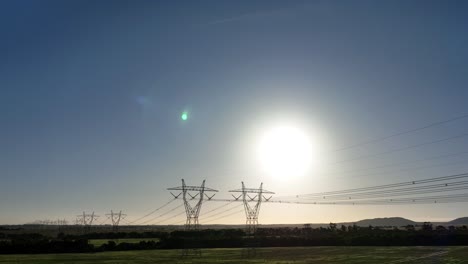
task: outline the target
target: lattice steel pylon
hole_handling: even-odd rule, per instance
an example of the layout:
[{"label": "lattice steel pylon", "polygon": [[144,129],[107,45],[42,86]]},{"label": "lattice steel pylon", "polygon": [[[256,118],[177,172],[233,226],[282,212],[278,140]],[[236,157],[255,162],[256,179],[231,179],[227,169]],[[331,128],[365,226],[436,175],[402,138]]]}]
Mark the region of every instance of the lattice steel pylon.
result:
[{"label": "lattice steel pylon", "polygon": [[[250,188],[246,188],[243,181],[242,184],[242,189],[238,189],[229,191],[229,192],[234,193],[242,193],[238,196],[232,195],[235,200],[239,200],[241,197],[243,202],[246,216],[246,230],[247,234],[252,235],[255,233],[258,225],[258,218],[260,210],[261,204],[264,201],[269,201],[272,196],[266,198],[263,194],[274,194],[274,192],[268,191],[263,189],[263,184],[262,182],[259,189]],[[248,194],[256,194],[252,197]]]},{"label": "lattice steel pylon", "polygon": [[99,217],[99,216],[94,214],[94,212],[91,213],[93,214],[88,214],[84,212],[83,213],[83,214],[77,216],[77,222],[81,224],[84,228],[84,230],[89,230],[91,227],[93,223],[93,221],[98,219]]},{"label": "lattice steel pylon", "polygon": [[111,213],[110,214],[106,214],[107,218],[108,218],[111,220],[112,224],[112,230],[114,231],[118,231],[118,229],[120,221],[126,217],[126,214],[122,214],[122,211],[119,211],[119,213],[114,213],[111,209]]},{"label": "lattice steel pylon", "polygon": [[[206,192],[218,192],[218,190],[213,189],[205,187],[205,181],[204,179],[201,186],[186,186],[184,179],[182,179],[182,186],[169,188],[166,190],[173,191],[180,191],[180,193],[176,195],[170,192],[175,198],[179,198],[181,195],[184,202],[186,215],[187,219],[186,218],[185,230],[197,230],[199,226],[199,220],[198,220],[202,205],[205,197],[209,200],[211,200],[215,194],[209,196]],[[197,203],[192,206],[189,202],[196,199]]]}]

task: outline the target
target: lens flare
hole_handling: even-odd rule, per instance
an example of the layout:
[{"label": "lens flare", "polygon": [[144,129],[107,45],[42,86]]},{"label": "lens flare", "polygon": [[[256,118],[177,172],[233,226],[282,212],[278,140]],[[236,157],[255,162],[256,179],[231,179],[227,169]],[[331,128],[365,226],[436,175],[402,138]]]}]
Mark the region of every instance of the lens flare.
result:
[{"label": "lens flare", "polygon": [[186,121],[188,118],[188,112],[182,112],[181,116],[181,120]]}]

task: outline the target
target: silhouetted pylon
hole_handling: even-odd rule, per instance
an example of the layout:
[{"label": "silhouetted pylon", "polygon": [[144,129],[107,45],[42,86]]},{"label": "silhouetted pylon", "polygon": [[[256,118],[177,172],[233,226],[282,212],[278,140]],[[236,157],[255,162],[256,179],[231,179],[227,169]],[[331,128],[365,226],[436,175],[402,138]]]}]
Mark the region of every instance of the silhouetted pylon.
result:
[{"label": "silhouetted pylon", "polygon": [[[268,191],[263,189],[263,184],[262,182],[259,189],[250,188],[246,188],[243,181],[242,184],[242,188],[234,190],[228,191],[234,193],[242,193],[238,196],[232,195],[236,200],[242,199],[244,206],[246,217],[246,230],[247,234],[252,235],[255,233],[258,225],[258,218],[262,201],[269,201],[272,196],[266,198],[263,194],[274,194],[274,192]],[[252,198],[251,194],[255,194]]]},{"label": "silhouetted pylon", "polygon": [[[173,191],[181,191],[176,195],[171,192],[171,193],[175,198],[179,198],[181,194],[184,202],[185,207],[186,217],[187,217],[185,226],[186,230],[197,230],[199,226],[199,222],[198,219],[202,206],[205,196],[208,200],[212,199],[215,194],[209,196],[206,192],[217,192],[219,191],[209,188],[205,187],[205,181],[204,179],[201,186],[186,186],[184,179],[182,179],[182,186],[170,188],[166,190]],[[191,205],[189,202],[193,200],[197,201],[195,205]]]},{"label": "silhouetted pylon", "polygon": [[[167,190],[177,191],[181,191],[176,195],[171,192],[171,193],[177,200],[182,194],[182,198],[184,202],[185,209],[187,220],[186,218],[185,231],[198,231],[199,223],[198,219],[202,206],[205,196],[208,200],[212,199],[215,194],[210,196],[205,192],[217,192],[219,191],[209,188],[205,187],[205,180],[203,181],[201,186],[186,186],[184,179],[182,179],[182,186],[170,188]],[[199,247],[199,236],[192,233],[192,238],[184,242],[184,247],[181,251],[181,257],[187,257],[191,255],[197,256],[201,256],[201,251]],[[195,205],[189,203],[193,200],[197,201]]]},{"label": "silhouetted pylon", "polygon": [[126,217],[126,214],[122,214],[122,211],[119,211],[119,213],[114,213],[111,209],[111,213],[110,214],[106,214],[107,218],[111,219],[112,225],[112,230],[114,231],[118,231],[118,226],[119,228],[120,221]]},{"label": "silhouetted pylon", "polygon": [[92,225],[94,220],[97,220],[99,216],[94,214],[94,212],[93,212],[90,214],[83,212],[83,214],[77,216],[77,222],[81,224],[84,228],[84,230],[88,230],[90,229]]}]

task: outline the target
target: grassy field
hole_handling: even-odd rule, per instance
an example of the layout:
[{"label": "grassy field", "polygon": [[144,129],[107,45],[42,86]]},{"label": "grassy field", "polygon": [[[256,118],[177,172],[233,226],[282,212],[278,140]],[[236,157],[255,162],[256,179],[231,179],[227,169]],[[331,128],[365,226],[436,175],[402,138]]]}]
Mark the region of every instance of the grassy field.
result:
[{"label": "grassy field", "polygon": [[138,243],[141,241],[153,241],[158,242],[159,240],[159,238],[126,238],[122,239],[93,239],[89,240],[89,243],[95,245],[93,246],[98,247],[108,242],[109,241],[113,241],[117,244],[124,243]]},{"label": "grassy field", "polygon": [[290,263],[351,264],[390,264],[405,263],[432,264],[436,263],[455,264],[468,263],[468,247],[309,247],[307,248],[269,248],[257,249],[256,257],[246,258],[241,255],[246,252],[241,249],[202,249],[202,257],[180,258],[180,250],[162,250],[140,251],[111,252],[88,254],[60,254],[38,255],[0,255],[0,263],[50,264],[67,263],[85,264],[98,263],[114,264],[135,263],[139,264],[160,263],[279,263],[283,264]]}]

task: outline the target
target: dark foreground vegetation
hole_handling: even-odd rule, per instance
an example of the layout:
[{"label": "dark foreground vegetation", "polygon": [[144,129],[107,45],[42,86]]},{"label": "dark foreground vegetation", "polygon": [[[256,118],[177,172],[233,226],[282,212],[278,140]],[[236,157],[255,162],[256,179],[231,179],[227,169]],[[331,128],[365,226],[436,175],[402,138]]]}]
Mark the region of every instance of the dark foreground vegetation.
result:
[{"label": "dark foreground vegetation", "polygon": [[459,246],[453,247],[435,247],[292,247],[258,248],[253,256],[246,254],[246,249],[236,248],[203,249],[200,256],[181,257],[180,250],[149,250],[127,251],[114,251],[94,253],[47,254],[35,255],[28,254],[14,255],[0,255],[0,264],[62,264],[66,263],[83,264],[111,263],[116,264],[161,264],[176,263],[207,264],[222,263],[237,264],[241,263],[248,264],[308,264],[312,263],[327,264],[374,264],[378,263],[387,264],[433,264],[437,263],[452,264],[468,264],[468,247]]},{"label": "dark foreground vegetation", "polygon": [[[453,227],[434,226],[426,222],[422,227],[417,229],[413,226],[407,226],[403,228],[384,228],[349,226],[338,227],[333,223],[327,228],[318,228],[314,229],[306,226],[302,228],[259,228],[255,237],[247,236],[242,229],[205,230],[188,232],[184,231],[160,232],[125,232],[91,233],[79,235],[73,235],[61,233],[54,237],[40,234],[8,234],[0,233],[0,254],[78,253],[90,252],[138,250],[157,249],[174,249],[198,247],[203,248],[237,248],[252,245],[256,247],[291,247],[314,246],[455,246],[468,245],[468,228],[465,226]],[[88,242],[92,239],[110,239],[98,247]],[[138,243],[115,242],[127,238],[142,238]]]}]

